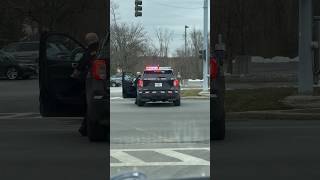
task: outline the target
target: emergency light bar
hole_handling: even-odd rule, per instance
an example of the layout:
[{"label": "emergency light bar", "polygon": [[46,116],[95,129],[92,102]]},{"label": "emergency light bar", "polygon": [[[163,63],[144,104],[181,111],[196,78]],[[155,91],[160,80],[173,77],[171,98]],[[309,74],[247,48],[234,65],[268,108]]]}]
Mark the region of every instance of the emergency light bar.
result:
[{"label": "emergency light bar", "polygon": [[152,66],[148,66],[144,69],[148,71],[163,70],[172,70],[172,68],[170,67],[166,67]]}]

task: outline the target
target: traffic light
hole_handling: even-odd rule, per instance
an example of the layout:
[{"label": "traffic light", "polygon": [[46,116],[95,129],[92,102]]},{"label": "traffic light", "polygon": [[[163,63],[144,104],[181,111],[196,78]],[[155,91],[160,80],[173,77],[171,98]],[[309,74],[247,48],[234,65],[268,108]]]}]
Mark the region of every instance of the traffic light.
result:
[{"label": "traffic light", "polygon": [[135,0],[135,17],[143,16],[142,15],[142,0]]},{"label": "traffic light", "polygon": [[206,50],[199,50],[199,58],[201,59],[205,59],[206,54]]}]

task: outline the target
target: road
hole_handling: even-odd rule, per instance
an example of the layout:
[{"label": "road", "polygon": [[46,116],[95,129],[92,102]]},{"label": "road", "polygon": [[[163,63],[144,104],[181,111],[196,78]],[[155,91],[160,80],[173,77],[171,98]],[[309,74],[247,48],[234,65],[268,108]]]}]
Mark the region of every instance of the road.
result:
[{"label": "road", "polygon": [[295,121],[285,120],[269,120],[267,121],[257,120],[251,121],[234,121],[228,122],[227,129],[227,137],[225,141],[218,141],[213,144],[214,149],[213,152],[214,160],[213,164],[214,168],[214,179],[221,180],[233,180],[237,179],[256,180],[256,179],[263,180],[313,180],[320,179],[320,173],[319,169],[320,165],[320,121],[305,121],[299,120]]},{"label": "road", "polygon": [[209,126],[209,100],[182,100],[181,107],[176,107],[171,104],[165,103],[151,103],[141,107],[136,106],[133,99],[123,99],[120,97],[121,93],[121,88],[111,88],[111,140],[111,175],[115,175],[124,172],[135,170],[143,172],[153,179],[164,179],[186,177],[210,176],[210,159],[209,136],[210,131]]},{"label": "road", "polygon": [[26,180],[42,179],[51,180],[63,179],[70,180],[106,179],[108,176],[106,170],[108,166],[106,159],[107,145],[104,143],[90,143],[85,137],[81,137],[77,131],[81,120],[77,118],[41,118],[38,111],[38,89],[37,80],[24,80],[12,81],[0,80],[0,139],[1,143],[0,148],[0,179],[7,180],[25,179]]},{"label": "road", "polygon": [[[42,118],[38,112],[38,89],[36,80],[16,81],[10,81],[0,80],[0,150],[0,179],[77,179],[82,180],[107,178],[107,158],[110,158],[112,175],[127,171],[137,170],[145,172],[152,179],[169,177],[198,176],[209,176],[209,139],[208,120],[209,114],[208,103],[204,100],[182,100],[182,107],[175,107],[165,103],[151,104],[144,107],[135,106],[132,99],[121,99],[121,88],[111,90],[111,146],[110,157],[105,156],[109,146],[103,143],[90,143],[85,137],[81,137],[77,132],[81,119],[77,118]],[[320,121],[300,121],[278,120],[266,121],[253,120],[249,121],[227,121],[227,137],[225,141],[218,141],[213,143],[214,169],[213,179],[223,180],[246,179],[253,180],[320,179],[318,168],[320,164]]]},{"label": "road", "polygon": [[[0,165],[0,179],[77,179],[82,180],[108,178],[107,171],[108,167],[106,153],[109,146],[103,143],[91,143],[77,132],[81,119],[77,118],[42,118],[38,111],[38,80],[14,81],[1,80],[0,87],[0,138],[1,142]],[[198,101],[182,101],[182,107],[176,107],[166,104],[154,104],[141,108],[136,107],[131,100],[125,100],[121,98],[121,88],[117,90],[112,89],[111,108],[112,113],[111,120],[111,150],[110,162],[112,175],[131,170],[141,170],[153,178],[164,177],[164,172],[168,177],[199,176],[209,176],[209,146],[208,142],[209,126],[209,113],[208,102]],[[131,160],[140,160],[135,162],[134,167]]]}]

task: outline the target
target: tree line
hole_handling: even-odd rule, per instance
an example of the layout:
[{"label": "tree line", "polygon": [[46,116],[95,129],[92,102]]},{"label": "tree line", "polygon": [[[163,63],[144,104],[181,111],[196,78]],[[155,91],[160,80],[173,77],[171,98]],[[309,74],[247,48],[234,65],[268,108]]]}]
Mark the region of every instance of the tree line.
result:
[{"label": "tree line", "polygon": [[[228,71],[232,71],[231,61],[238,56],[253,55],[268,57],[279,56],[294,57],[298,56],[298,44],[299,4],[299,0],[217,0],[211,5],[212,12],[211,25],[213,33],[212,43],[217,42],[218,34],[222,34],[227,50],[226,62],[228,66]],[[314,15],[319,15],[320,9],[320,1],[313,1],[313,7]]]}]

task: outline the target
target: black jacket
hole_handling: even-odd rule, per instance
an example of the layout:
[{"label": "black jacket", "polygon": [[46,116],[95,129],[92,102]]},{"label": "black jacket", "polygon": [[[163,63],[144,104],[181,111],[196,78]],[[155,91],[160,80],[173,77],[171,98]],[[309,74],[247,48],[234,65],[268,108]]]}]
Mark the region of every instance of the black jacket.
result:
[{"label": "black jacket", "polygon": [[95,58],[96,57],[99,46],[99,43],[95,43],[88,46],[88,47],[84,53],[83,57],[80,60],[76,69],[80,71],[82,75],[86,75],[90,67],[91,63]]}]

